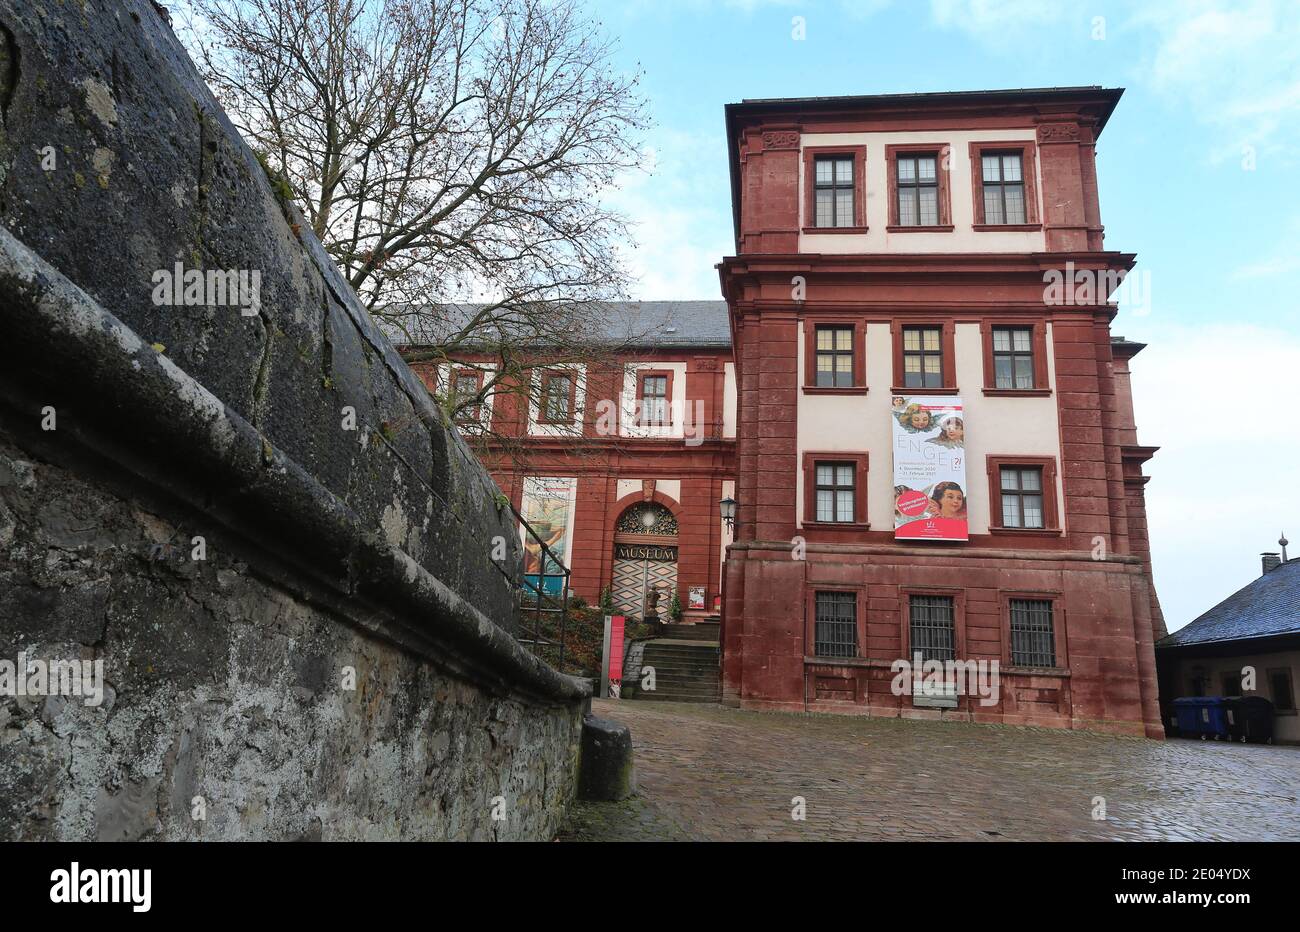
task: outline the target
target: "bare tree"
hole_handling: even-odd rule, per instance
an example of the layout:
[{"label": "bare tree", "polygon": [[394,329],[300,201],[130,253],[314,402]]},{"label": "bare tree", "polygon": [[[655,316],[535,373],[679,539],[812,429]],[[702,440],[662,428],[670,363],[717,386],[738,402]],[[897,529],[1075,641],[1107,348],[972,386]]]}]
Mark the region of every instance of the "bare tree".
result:
[{"label": "bare tree", "polygon": [[[647,122],[636,75],[622,76],[612,63],[610,43],[572,0],[193,0],[185,36],[212,89],[271,172],[285,180],[309,224],[372,314],[415,361],[455,359],[469,353],[498,361],[484,390],[533,392],[539,380],[525,375],[533,363],[609,363],[619,348],[609,343],[604,301],[625,298],[629,280],[618,247],[627,241],[627,220],[602,205],[602,195],[639,162],[638,142]],[[448,407],[475,404],[475,400],[445,396]]]}]

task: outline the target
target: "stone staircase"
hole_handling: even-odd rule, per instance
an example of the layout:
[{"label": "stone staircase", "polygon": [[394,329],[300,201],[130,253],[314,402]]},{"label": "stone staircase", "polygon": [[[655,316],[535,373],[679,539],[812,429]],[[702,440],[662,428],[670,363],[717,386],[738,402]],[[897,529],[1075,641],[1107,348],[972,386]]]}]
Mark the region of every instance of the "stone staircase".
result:
[{"label": "stone staircase", "polygon": [[666,636],[645,642],[641,662],[642,673],[648,667],[654,667],[656,688],[652,691],[636,689],[632,698],[649,701],[720,702],[720,684],[718,626],[717,622],[703,622],[692,625],[674,625],[668,627]]}]

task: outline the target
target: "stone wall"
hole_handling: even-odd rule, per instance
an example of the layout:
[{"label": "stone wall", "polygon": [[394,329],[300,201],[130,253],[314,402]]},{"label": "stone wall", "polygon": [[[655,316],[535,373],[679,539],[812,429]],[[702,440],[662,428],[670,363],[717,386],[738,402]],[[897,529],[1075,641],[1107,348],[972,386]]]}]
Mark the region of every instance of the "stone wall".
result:
[{"label": "stone wall", "polygon": [[[294,209],[282,199],[196,74],[162,13],[147,0],[46,4],[0,0],[0,660],[103,660],[105,701],[94,707],[76,696],[0,696],[0,838],[543,838],[551,836],[574,789],[584,683],[561,675],[522,650],[513,638],[520,551],[517,532],[495,486],[368,316]],[[184,269],[257,271],[261,300],[250,307],[155,303],[155,272]]]}]

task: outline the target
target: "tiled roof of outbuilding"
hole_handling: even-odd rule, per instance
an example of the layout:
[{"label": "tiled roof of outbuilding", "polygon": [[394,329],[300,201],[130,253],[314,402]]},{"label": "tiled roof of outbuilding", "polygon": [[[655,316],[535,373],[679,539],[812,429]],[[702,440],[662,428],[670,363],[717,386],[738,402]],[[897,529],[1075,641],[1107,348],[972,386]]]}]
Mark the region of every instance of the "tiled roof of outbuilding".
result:
[{"label": "tiled roof of outbuilding", "polygon": [[1300,558],[1290,560],[1259,577],[1184,627],[1160,640],[1156,646],[1162,648],[1267,637],[1290,634],[1300,634]]}]

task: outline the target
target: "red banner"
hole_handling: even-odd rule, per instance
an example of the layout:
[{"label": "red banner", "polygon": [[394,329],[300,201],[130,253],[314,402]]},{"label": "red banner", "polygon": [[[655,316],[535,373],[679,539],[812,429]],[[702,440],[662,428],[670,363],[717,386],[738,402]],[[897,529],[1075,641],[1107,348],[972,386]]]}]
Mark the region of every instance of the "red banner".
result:
[{"label": "red banner", "polygon": [[610,685],[609,695],[616,698],[620,692],[623,673],[623,653],[625,622],[625,616],[615,615],[611,617],[609,652],[609,668],[607,672],[607,680]]}]

